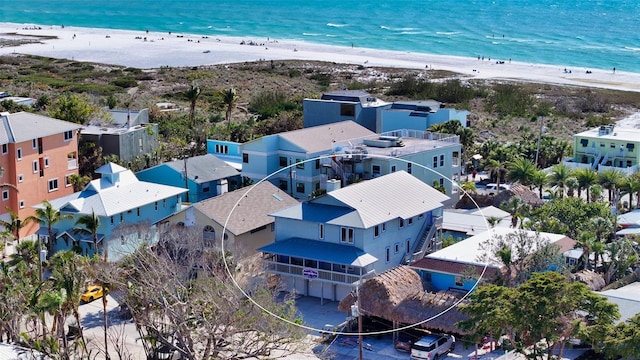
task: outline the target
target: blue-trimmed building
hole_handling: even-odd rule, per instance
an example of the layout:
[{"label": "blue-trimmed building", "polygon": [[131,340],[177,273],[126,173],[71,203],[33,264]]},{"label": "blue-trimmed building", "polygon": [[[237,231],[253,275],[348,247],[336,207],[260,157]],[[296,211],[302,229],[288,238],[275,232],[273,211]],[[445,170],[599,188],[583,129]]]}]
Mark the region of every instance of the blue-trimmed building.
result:
[{"label": "blue-trimmed building", "polygon": [[418,100],[416,101],[399,101],[395,102],[388,108],[381,109],[378,124],[376,128],[376,132],[380,133],[402,129],[408,129],[425,131],[434,125],[444,123],[452,120],[456,120],[464,127],[470,127],[468,119],[469,112],[465,110],[459,110],[443,107],[441,102],[433,100]]},{"label": "blue-trimmed building", "polygon": [[303,123],[305,128],[347,121],[353,121],[366,128],[376,133],[382,133],[402,129],[425,131],[435,124],[444,123],[451,120],[458,120],[464,128],[470,126],[468,119],[469,112],[465,110],[459,110],[444,107],[442,103],[434,100],[399,101],[391,103],[381,100],[362,90],[341,90],[323,93],[320,99],[303,99]]},{"label": "blue-trimmed building", "polygon": [[397,172],[328,192],[327,194],[292,207],[274,213],[276,234],[274,243],[258,248],[267,264],[267,271],[281,276],[287,290],[294,290],[299,293],[324,299],[339,300],[351,292],[360,281],[400,265],[422,257],[434,238],[438,226],[441,222],[443,203],[449,198],[403,170]]},{"label": "blue-trimmed building", "polygon": [[[84,255],[91,256],[95,253],[92,235],[86,235],[73,230],[77,228],[76,222],[80,217],[94,213],[99,217],[98,242],[98,251],[102,254],[106,253],[109,260],[114,261],[133,251],[143,243],[148,243],[156,240],[152,227],[181,209],[180,196],[188,190],[181,188],[142,181],[137,179],[133,172],[114,163],[108,163],[95,170],[102,178],[91,181],[82,191],[50,201],[52,207],[62,213],[71,215],[71,219],[65,219],[55,224],[53,244],[54,251],[75,249]],[[48,241],[48,229],[43,226],[37,232],[41,240]]]},{"label": "blue-trimmed building", "polygon": [[242,185],[242,179],[239,171],[224,161],[211,154],[204,155],[168,162],[141,171],[135,174],[139,180],[189,189],[182,196],[182,201],[194,203],[240,188]]},{"label": "blue-trimmed building", "polygon": [[[501,240],[506,241],[514,250],[517,246],[515,243],[520,236],[532,237],[539,236],[542,240],[559,246],[558,256],[569,250],[573,249],[576,243],[573,239],[561,234],[545,233],[507,227],[495,227],[429,254],[412,264],[411,267],[419,273],[423,280],[430,282],[436,290],[471,291],[481,274],[484,282],[492,282],[501,276],[504,271],[502,263],[489,250],[488,243]],[[513,250],[514,259],[518,257],[517,251]]]}]

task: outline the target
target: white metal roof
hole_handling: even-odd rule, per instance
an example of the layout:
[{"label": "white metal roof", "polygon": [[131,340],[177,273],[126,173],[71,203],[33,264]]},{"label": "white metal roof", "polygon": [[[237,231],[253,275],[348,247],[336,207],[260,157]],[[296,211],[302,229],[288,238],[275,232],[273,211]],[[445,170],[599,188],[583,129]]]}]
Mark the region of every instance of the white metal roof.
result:
[{"label": "white metal roof", "polygon": [[375,135],[375,133],[364,127],[352,121],[342,121],[340,122],[317,126],[281,133],[276,135],[298,146],[311,154],[323,151],[331,150],[334,143],[362,137],[366,136]]},{"label": "white metal roof", "polygon": [[574,135],[574,137],[583,138],[595,138],[609,140],[626,141],[636,143],[640,142],[640,129],[636,128],[625,128],[616,126],[612,128],[610,132],[601,132],[599,127],[593,128]]},{"label": "white metal roof", "polygon": [[12,113],[14,114],[4,113],[0,114],[0,120],[2,123],[0,126],[0,144],[17,143],[48,136],[56,134],[61,134],[65,132],[80,129],[80,125],[71,122],[60,120],[45,116],[26,112]]},{"label": "white metal roof", "polygon": [[51,201],[52,206],[57,209],[84,214],[90,214],[94,211],[97,216],[110,216],[140,207],[184,193],[187,189],[141,181],[139,181],[131,171],[118,166],[105,166],[99,168],[104,170],[110,168],[118,169],[119,180],[113,183],[104,174],[102,178],[91,181],[83,191],[58,199]]},{"label": "white metal roof", "polygon": [[[488,255],[482,248],[481,244],[492,238],[500,237],[504,237],[509,234],[523,231],[527,233],[527,236],[535,236],[536,232],[528,230],[501,227],[497,227],[473,236],[437,251],[426,256],[427,258],[431,258],[458,262],[477,265],[485,265],[480,259],[483,255]],[[548,239],[551,244],[567,237],[565,235],[541,232],[539,237]],[[490,265],[501,265],[496,262],[490,262]]]},{"label": "white metal roof", "polygon": [[448,200],[447,196],[404,171],[399,171],[329,192],[327,195],[352,208],[356,209],[362,222],[362,227],[367,228],[397,218],[406,219],[442,207],[442,203]]}]

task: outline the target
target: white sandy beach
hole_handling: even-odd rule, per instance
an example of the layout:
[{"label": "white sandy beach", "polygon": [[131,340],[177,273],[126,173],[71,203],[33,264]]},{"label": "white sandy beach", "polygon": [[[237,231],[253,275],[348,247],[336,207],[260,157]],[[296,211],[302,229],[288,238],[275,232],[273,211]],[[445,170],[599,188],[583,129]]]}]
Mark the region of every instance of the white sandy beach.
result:
[{"label": "white sandy beach", "polygon": [[458,57],[351,47],[320,45],[306,42],[266,38],[260,39],[215,36],[205,37],[199,35],[85,28],[6,23],[0,23],[0,38],[9,39],[25,35],[54,36],[58,38],[28,45],[0,47],[0,55],[15,53],[111,64],[141,68],[149,68],[208,65],[263,60],[314,60],[356,64],[372,67],[393,67],[402,68],[448,70],[463,74],[469,78],[518,80],[634,91],[640,91],[640,74],[608,70],[589,69],[515,62],[505,59],[483,59]]}]

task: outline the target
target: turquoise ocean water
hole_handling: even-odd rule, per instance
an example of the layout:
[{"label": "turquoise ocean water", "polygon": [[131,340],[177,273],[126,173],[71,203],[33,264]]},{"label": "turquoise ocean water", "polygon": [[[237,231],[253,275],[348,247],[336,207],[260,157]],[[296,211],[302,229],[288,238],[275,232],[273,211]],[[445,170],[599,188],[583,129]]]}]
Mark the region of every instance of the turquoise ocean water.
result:
[{"label": "turquoise ocean water", "polygon": [[286,1],[228,0],[158,0],[154,1],[132,0],[22,0],[18,1],[0,1],[0,21],[48,25],[64,25],[117,29],[161,31],[265,39],[292,39],[333,45],[366,47],[393,50],[473,57],[480,56],[518,61],[595,69],[612,69],[640,73],[640,0],[601,1],[589,0],[448,0],[433,1],[403,0],[388,1],[354,0],[290,0]]}]

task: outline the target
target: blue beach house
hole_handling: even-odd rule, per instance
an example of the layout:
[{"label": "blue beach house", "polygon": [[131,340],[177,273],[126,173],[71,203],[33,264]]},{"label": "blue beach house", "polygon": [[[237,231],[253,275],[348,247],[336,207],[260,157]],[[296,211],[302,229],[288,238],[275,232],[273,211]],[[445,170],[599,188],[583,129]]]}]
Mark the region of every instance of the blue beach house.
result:
[{"label": "blue beach house", "polygon": [[391,103],[383,101],[364,91],[360,90],[342,90],[323,93],[320,99],[304,99],[303,104],[303,123],[305,128],[345,121],[353,121],[373,132],[378,132],[377,127],[378,112],[382,109],[390,107]]},{"label": "blue beach house", "polygon": [[139,180],[189,189],[182,196],[182,201],[194,203],[234,190],[242,186],[242,182],[240,173],[237,169],[211,154],[204,155],[168,162],[141,171],[135,174]]},{"label": "blue beach house", "polygon": [[238,170],[242,170],[242,144],[236,142],[220,140],[208,139],[207,142],[207,153],[212,154],[224,161]]},{"label": "blue beach house", "polygon": [[348,294],[362,281],[399,265],[411,262],[415,258],[421,258],[433,240],[441,218],[443,203],[449,198],[403,170],[331,191],[324,195],[272,214],[275,218],[275,242],[258,249],[262,253],[269,272],[279,275],[287,290],[324,299],[339,300]]},{"label": "blue beach house", "polygon": [[[352,121],[345,121],[339,123],[324,125],[265,136],[242,145],[242,176],[247,177],[256,182],[280,170],[268,179],[272,183],[295,198],[304,200],[308,199],[311,193],[322,188],[326,179],[321,162],[317,157],[331,154],[333,145],[337,142],[347,142],[352,139],[376,134]],[[284,171],[289,165],[294,165]]]},{"label": "blue beach house", "polygon": [[378,126],[375,131],[381,133],[401,129],[426,130],[437,124],[445,123],[451,120],[458,120],[463,127],[469,127],[470,125],[467,118],[470,113],[465,110],[457,110],[453,108],[444,108],[440,102],[433,100],[420,100],[416,101],[399,101],[395,102],[388,108],[381,109]]},{"label": "blue beach house", "polygon": [[[424,280],[430,282],[436,290],[471,291],[481,274],[484,282],[493,282],[502,275],[504,269],[502,263],[488,250],[487,243],[501,239],[515,241],[519,235],[530,237],[538,236],[550,244],[558,245],[558,255],[574,248],[576,242],[565,235],[510,228],[511,227],[495,227],[429,254],[412,264],[411,267],[419,273]],[[514,250],[513,256],[517,259],[518,253]]]},{"label": "blue beach house", "polygon": [[[106,253],[109,260],[114,261],[126,254],[131,253],[142,243],[155,241],[153,234],[153,226],[178,211],[181,206],[180,196],[188,190],[182,188],[141,181],[137,179],[133,172],[114,163],[108,163],[94,171],[102,177],[90,182],[82,191],[50,201],[54,209],[58,210],[63,214],[70,214],[72,219],[65,219],[55,225],[55,237],[53,241],[53,251],[75,249],[85,255],[92,256],[94,252],[93,237],[73,230],[79,227],[75,224],[80,217],[94,213],[99,219],[100,225],[98,231],[98,249],[101,254]],[[48,237],[47,227],[41,227],[38,233],[41,239]]]}]

